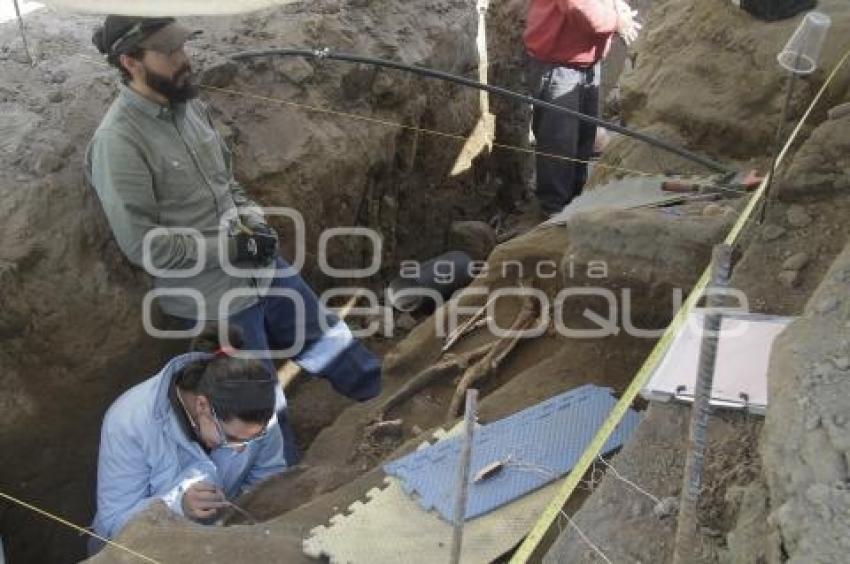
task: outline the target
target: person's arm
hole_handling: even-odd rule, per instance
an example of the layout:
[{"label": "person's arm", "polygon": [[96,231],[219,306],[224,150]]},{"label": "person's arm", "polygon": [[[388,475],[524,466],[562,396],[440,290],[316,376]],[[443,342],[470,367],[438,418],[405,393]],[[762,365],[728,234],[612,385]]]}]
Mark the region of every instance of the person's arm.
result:
[{"label": "person's arm", "polygon": [[[143,268],[143,242],[145,234],[152,229],[159,227],[158,206],[154,196],[152,175],[140,150],[130,138],[113,130],[106,129],[97,132],[91,146],[91,181],[98,195],[118,245],[131,262]],[[196,265],[199,258],[199,244],[190,234],[170,232],[153,238],[151,246],[150,264],[159,269],[188,269]],[[205,241],[205,269],[218,266],[218,237],[206,236]]]},{"label": "person's arm", "polygon": [[118,535],[130,520],[156,501],[161,501],[177,514],[183,515],[182,500],[184,492],[197,482],[210,479],[198,469],[190,469],[183,473],[174,486],[166,494],[159,496],[152,495],[150,482],[152,470],[145,457],[145,450],[138,435],[129,432],[119,424],[111,421],[108,415],[102,431],[97,474],[97,515],[95,527],[97,533],[111,539]]},{"label": "person's arm", "polygon": [[619,17],[616,5],[616,0],[557,0],[557,4],[562,11],[567,14],[572,13],[577,15],[587,21],[591,28],[597,33],[614,33],[618,31],[619,27]]},{"label": "person's arm", "polygon": [[271,476],[282,473],[286,467],[284,458],[283,437],[277,420],[272,420],[267,435],[257,444],[258,452],[254,462],[244,479],[241,488],[241,493],[245,492]]}]

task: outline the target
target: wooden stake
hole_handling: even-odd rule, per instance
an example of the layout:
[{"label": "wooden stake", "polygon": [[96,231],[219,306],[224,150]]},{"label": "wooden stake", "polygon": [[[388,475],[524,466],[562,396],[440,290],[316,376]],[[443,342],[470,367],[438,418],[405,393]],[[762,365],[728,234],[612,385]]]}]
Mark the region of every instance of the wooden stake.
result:
[{"label": "wooden stake", "polygon": [[463,530],[468,497],[469,479],[475,425],[477,416],[477,390],[471,389],[466,392],[466,406],[464,422],[464,432],[459,461],[457,486],[454,513],[454,525],[451,549],[450,564],[459,564],[461,555]]},{"label": "wooden stake", "polygon": [[24,49],[28,58],[30,65],[34,66],[35,63],[28,46],[23,19],[19,6],[18,0],[14,0],[14,6],[18,21],[19,25],[20,32],[23,43]]}]

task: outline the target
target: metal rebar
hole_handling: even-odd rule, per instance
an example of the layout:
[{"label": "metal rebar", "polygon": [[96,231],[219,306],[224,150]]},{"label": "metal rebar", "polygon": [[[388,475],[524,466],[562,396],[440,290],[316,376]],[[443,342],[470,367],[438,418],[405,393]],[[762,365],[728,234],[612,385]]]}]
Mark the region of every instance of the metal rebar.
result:
[{"label": "metal rebar", "polygon": [[285,48],[239,52],[230,56],[237,61],[266,56],[298,56],[322,60],[326,59],[365,64],[405,71],[424,76],[438,79],[485,91],[500,96],[573,117],[577,119],[636,139],[675,154],[685,159],[699,164],[715,172],[728,173],[733,171],[728,166],[669,142],[635,131],[614,123],[504,88],[487,84],[443,71],[376,58],[344,53],[334,53],[327,49],[318,50]]},{"label": "metal rebar", "polygon": [[[788,118],[795,83],[798,76],[792,72],[787,79],[785,98],[783,106],[782,115],[778,127],[773,149],[773,155],[771,161],[770,171],[768,176],[758,220],[759,224],[763,223],[765,218],[771,193],[771,189],[776,171],[777,162],[782,148],[785,124]],[[797,53],[795,64],[795,68],[799,67],[801,54]]]},{"label": "metal rebar", "polygon": [[468,497],[470,467],[471,461],[474,431],[477,413],[477,403],[478,391],[470,388],[466,393],[466,400],[464,422],[464,432],[458,467],[457,487],[454,512],[454,524],[451,549],[451,564],[459,564],[461,555],[463,531]]},{"label": "metal rebar", "polygon": [[27,41],[23,19],[19,6],[18,0],[14,0],[14,6],[19,26],[21,36],[25,52],[28,58],[30,65],[33,66],[34,64],[34,60],[30,52]]},{"label": "metal rebar", "polygon": [[711,408],[710,403],[722,315],[718,309],[724,302],[721,290],[728,287],[731,269],[732,247],[726,243],[714,247],[713,260],[712,283],[707,292],[707,299],[697,378],[694,390],[694,401],[692,407],[689,435],[674,550],[674,564],[686,564],[692,562],[699,543],[697,506],[702,482],[709,421]]}]

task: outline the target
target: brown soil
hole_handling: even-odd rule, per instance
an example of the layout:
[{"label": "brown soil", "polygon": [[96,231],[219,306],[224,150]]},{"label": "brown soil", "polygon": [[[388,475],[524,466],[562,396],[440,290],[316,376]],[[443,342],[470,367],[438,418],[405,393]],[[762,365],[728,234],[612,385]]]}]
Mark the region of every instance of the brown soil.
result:
[{"label": "brown soil", "polygon": [[[184,345],[155,343],[140,333],[137,308],[147,280],[128,266],[112,243],[96,201],[80,181],[79,153],[114,90],[106,72],[75,53],[95,19],[61,22],[54,14],[31,18],[43,62],[34,70],[20,64],[13,44],[0,65],[13,86],[0,86],[0,126],[5,136],[0,205],[11,219],[0,227],[1,334],[0,445],[19,459],[0,470],[5,489],[82,524],[90,519],[97,430],[103,410],[120,391],[150,374]],[[598,285],[619,295],[632,291],[632,321],[638,328],[663,328],[673,316],[673,290],[689,292],[744,202],[727,201],[731,214],[704,215],[706,204],[585,214],[566,227],[531,228],[537,219],[527,203],[512,209],[528,190],[528,157],[484,154],[466,174],[447,178],[459,150],[443,140],[358,123],[349,127],[324,114],[291,113],[244,97],[210,94],[222,127],[235,147],[238,175],[265,204],[299,207],[307,218],[309,242],[327,225],[356,225],[376,227],[385,236],[384,272],[367,283],[377,289],[401,259],[422,259],[444,251],[451,220],[489,217],[501,205],[504,239],[488,258],[488,272],[438,312],[481,305],[486,297],[472,293],[522,284],[540,290],[551,300],[563,288]],[[385,359],[385,390],[377,401],[352,405],[319,380],[302,380],[292,389],[293,422],[305,455],[301,465],[263,485],[239,502],[264,523],[203,528],[185,523],[156,506],[122,532],[120,541],[163,562],[310,561],[300,553],[302,537],[384,481],[380,463],[411,450],[442,423],[461,372],[443,377],[385,415],[401,421],[400,433],[377,436],[369,432],[381,401],[440,358],[443,339],[432,315],[402,338],[369,342]],[[219,45],[261,47],[284,35],[290,44],[321,42],[474,75],[474,12],[465,4],[430,1],[423,5],[291,5],[265,15],[201,22],[209,31],[199,62],[209,83],[450,131],[471,131],[478,116],[475,94],[362,68],[264,60],[236,70],[223,61]],[[823,516],[837,510],[822,498],[847,469],[837,462],[825,470],[816,460],[820,451],[846,457],[845,437],[834,416],[847,406],[812,392],[805,410],[792,401],[809,366],[847,327],[844,317],[820,328],[813,312],[794,334],[806,348],[805,362],[794,360],[795,345],[787,344],[775,368],[782,385],[771,384],[771,401],[785,406],[766,420],[719,412],[713,419],[701,518],[706,562],[752,562],[783,551],[816,562],[818,542],[840,542],[843,521]],[[637,65],[620,84],[620,108],[625,122],[733,163],[766,162],[781,98],[780,74],[772,70],[775,51],[796,23],[759,24],[727,3],[712,6],[699,0],[654,0],[644,38],[635,47]],[[847,119],[824,123],[826,107],[850,98],[845,76],[828,93],[787,162],[764,224],[748,224],[732,284],[746,292],[756,312],[799,315],[850,237],[846,191]],[[651,339],[620,335],[570,340],[549,326],[544,336],[524,341],[481,383],[481,421],[492,421],[587,382],[623,391],[655,342]],[[608,473],[569,505],[579,525],[616,562],[665,562],[670,554],[675,518],[657,519],[652,502]],[[659,498],[679,494],[688,409],[677,405],[652,405],[636,436],[612,462],[619,472]],[[68,561],[81,556],[82,540],[34,515],[2,505],[0,525],[14,561]],[[518,39],[521,2],[505,2],[487,12],[491,81],[520,90]],[[640,170],[689,171],[690,165],[623,138],[614,141],[603,162]],[[528,133],[523,109],[494,102],[497,141],[524,146]],[[566,527],[547,558],[552,561],[595,561],[587,545]],[[585,310],[606,314],[604,301],[586,298],[570,301],[558,319],[570,327],[592,327]],[[833,31],[850,29],[850,10],[835,0],[822,0],[820,7],[833,14]],[[508,327],[521,307],[519,298],[504,298],[494,306],[497,325]],[[496,339],[481,328],[458,342],[451,353],[464,353]],[[846,314],[846,270],[839,270],[840,285],[811,302],[835,299],[835,310]],[[333,252],[337,266],[359,265],[365,250],[353,243]],[[798,113],[824,78],[821,70],[802,84],[792,106]],[[803,251],[809,256],[792,284],[779,276],[787,258]],[[798,522],[816,513],[825,520],[826,541]],[[308,254],[306,277],[320,289],[330,285]],[[130,562],[131,557],[109,548],[94,562]],[[786,473],[781,464],[796,448],[811,450]],[[821,63],[826,69],[836,62],[840,45],[831,40]],[[587,267],[604,262],[606,275],[595,278]],[[3,25],[0,38],[13,37],[14,27]],[[783,424],[785,416],[812,434]],[[800,492],[791,484],[804,479],[808,490]],[[785,512],[768,521],[769,511],[783,507]],[[534,271],[544,262],[552,277]]]},{"label": "brown soil", "polygon": [[[634,323],[641,327],[663,327],[672,315],[672,303],[666,311],[655,302],[669,284],[680,282],[686,290],[699,274],[699,264],[726,227],[729,218],[702,218],[700,204],[683,208],[681,216],[650,210],[595,215],[584,220],[583,235],[574,241],[563,227],[537,229],[499,246],[489,258],[489,274],[477,280],[472,287],[495,289],[517,283],[516,269],[510,267],[505,276],[502,268],[505,263],[520,263],[527,269],[542,261],[552,261],[559,273],[553,279],[537,278],[526,271],[521,279],[542,289],[551,298],[563,287],[593,282],[586,276],[589,257],[606,262],[611,275],[602,283],[609,288],[634,288]],[[447,376],[386,416],[403,420],[401,435],[377,440],[365,430],[375,420],[378,401],[349,407],[314,439],[298,469],[267,482],[240,503],[256,517],[271,520],[262,525],[247,526],[253,531],[264,527],[272,532],[274,546],[293,546],[308,531],[362,496],[369,487],[381,484],[380,462],[406,451],[428,434],[429,430],[444,422],[456,379]],[[621,392],[653,344],[651,339],[631,337],[625,334],[604,338],[571,340],[551,331],[545,336],[521,342],[496,372],[478,385],[483,397],[480,414],[483,422],[500,418],[589,381]],[[384,398],[438,357],[443,339],[437,336],[433,317],[418,326],[385,359],[385,388]],[[173,562],[189,561],[180,549],[171,547],[178,539],[171,527],[137,524],[122,534],[121,540],[146,549]],[[215,532],[204,538],[211,561],[224,561],[229,550],[221,545],[230,533]],[[479,330],[458,342],[452,353],[463,353],[495,339],[487,330]],[[519,300],[506,298],[497,302],[495,313],[499,325],[508,326],[519,308]],[[581,324],[583,307],[599,308],[597,304],[586,300],[564,310],[564,322],[575,328]],[[622,237],[637,244],[624,248],[619,238],[612,238],[607,227],[615,220]],[[463,304],[482,303],[483,298],[460,297],[443,307],[447,310]],[[695,221],[704,224],[700,236],[687,237]],[[109,551],[95,561],[110,561],[118,556]],[[680,261],[666,263],[661,256],[682,256]],[[657,245],[649,252],[649,239]]]},{"label": "brown soil", "polygon": [[[185,343],[154,341],[142,331],[140,304],[150,280],[127,263],[114,243],[94,192],[83,182],[83,149],[116,92],[117,72],[104,66],[89,37],[101,18],[43,10],[26,16],[27,34],[39,64],[28,66],[14,20],[0,26],[0,205],[5,220],[0,224],[0,445],[15,461],[0,468],[2,489],[83,526],[91,522],[99,430],[104,410],[122,391],[155,373],[171,356],[185,349]],[[402,258],[427,258],[444,251],[452,220],[489,218],[496,188],[477,180],[480,164],[452,178],[448,175],[463,145],[405,130],[209,90],[201,94],[213,107],[219,127],[235,151],[236,176],[262,204],[291,206],[304,214],[308,245],[304,275],[318,291],[332,284],[316,268],[316,235],[328,226],[353,225],[378,228],[384,239],[383,272],[365,283],[377,289]],[[292,4],[258,14],[188,20],[206,32],[193,46],[194,64],[204,84],[411,125],[461,133],[473,129],[479,113],[477,94],[435,82],[343,64],[314,64],[297,59],[256,61],[251,65],[235,65],[224,58],[234,51],[276,45],[325,45],[344,51],[361,52],[463,73],[478,66],[474,42],[476,14],[465,5],[437,0],[408,5],[322,2]],[[0,528],[8,556],[14,562],[68,562],[83,557],[84,538],[21,508],[1,503]],[[321,382],[300,385],[291,398],[298,411],[295,423],[304,445],[347,406]],[[329,261],[336,267],[362,266],[369,258],[363,238],[352,238],[329,250]],[[280,221],[285,256],[292,259],[292,227]]]}]

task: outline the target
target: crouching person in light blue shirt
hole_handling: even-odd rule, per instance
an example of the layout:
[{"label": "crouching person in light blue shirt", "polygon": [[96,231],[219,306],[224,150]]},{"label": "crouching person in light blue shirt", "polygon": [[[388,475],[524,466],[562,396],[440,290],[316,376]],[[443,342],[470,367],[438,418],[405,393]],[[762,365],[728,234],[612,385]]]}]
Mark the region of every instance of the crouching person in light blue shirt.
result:
[{"label": "crouching person in light blue shirt", "polygon": [[[233,357],[234,350],[222,350],[218,345],[217,328],[209,328],[195,343],[192,350],[207,350],[211,352],[194,352],[174,358],[155,376],[137,385],[120,396],[106,413],[102,429],[97,476],[97,510],[93,526],[96,533],[110,539],[116,537],[130,519],[153,503],[162,502],[177,514],[199,522],[211,522],[229,501],[266,478],[284,470],[283,437],[275,419],[275,384],[261,361]],[[238,330],[232,329],[229,342],[240,347],[241,339]],[[102,542],[90,543],[90,552],[100,550]]]}]

